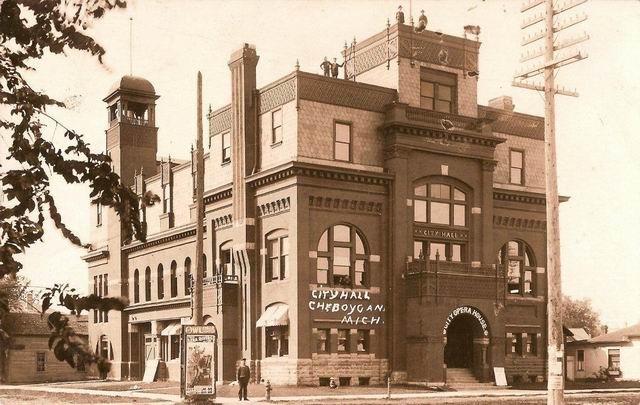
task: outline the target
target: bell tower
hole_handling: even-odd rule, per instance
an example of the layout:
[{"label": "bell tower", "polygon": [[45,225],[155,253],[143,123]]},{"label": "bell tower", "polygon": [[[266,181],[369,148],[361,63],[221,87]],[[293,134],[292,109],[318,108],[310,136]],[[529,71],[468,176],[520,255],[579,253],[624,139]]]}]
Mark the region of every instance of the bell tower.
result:
[{"label": "bell tower", "polygon": [[108,96],[103,99],[107,104],[108,120],[108,128],[106,132],[106,147],[107,153],[112,159],[114,171],[120,176],[123,184],[132,186],[135,173],[142,170],[146,178],[157,173],[156,155],[157,151],[157,137],[158,129],[155,123],[155,102],[159,97],[155,92],[153,85],[146,79],[133,76],[123,76],[111,89]]}]

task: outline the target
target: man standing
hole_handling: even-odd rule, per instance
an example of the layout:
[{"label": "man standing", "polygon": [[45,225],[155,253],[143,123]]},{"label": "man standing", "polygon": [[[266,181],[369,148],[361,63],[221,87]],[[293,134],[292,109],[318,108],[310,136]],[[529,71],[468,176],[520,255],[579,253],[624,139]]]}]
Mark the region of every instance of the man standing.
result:
[{"label": "man standing", "polygon": [[333,78],[337,78],[339,74],[339,67],[343,67],[344,66],[344,62],[343,64],[338,64],[336,58],[333,58],[333,62],[331,65],[331,73]]},{"label": "man standing", "polygon": [[331,72],[331,66],[332,66],[331,62],[328,61],[327,57],[324,57],[324,61],[322,62],[320,66],[324,73],[324,76],[329,77]]},{"label": "man standing", "polygon": [[240,400],[248,400],[247,395],[247,388],[250,378],[250,368],[246,364],[246,358],[242,358],[242,364],[238,367],[237,372],[237,378],[239,385],[239,391],[238,395]]}]

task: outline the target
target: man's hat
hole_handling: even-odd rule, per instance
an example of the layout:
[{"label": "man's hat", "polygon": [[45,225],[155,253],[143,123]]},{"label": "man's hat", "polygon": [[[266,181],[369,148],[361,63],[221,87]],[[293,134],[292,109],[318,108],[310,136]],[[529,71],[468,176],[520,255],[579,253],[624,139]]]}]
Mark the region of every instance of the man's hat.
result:
[{"label": "man's hat", "polygon": [[242,361],[246,361],[246,358],[242,358]]}]

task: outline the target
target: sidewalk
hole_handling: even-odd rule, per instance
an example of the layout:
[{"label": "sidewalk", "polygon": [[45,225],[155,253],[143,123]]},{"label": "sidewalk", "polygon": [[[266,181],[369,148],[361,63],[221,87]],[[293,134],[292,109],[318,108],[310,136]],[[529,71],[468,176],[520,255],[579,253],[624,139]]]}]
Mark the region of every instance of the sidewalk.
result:
[{"label": "sidewalk", "polygon": [[[96,395],[112,397],[119,397],[140,398],[177,403],[182,402],[179,395],[134,391],[112,391],[89,389],[54,387],[40,384],[36,385],[0,385],[0,390],[17,390],[89,395]],[[532,390],[479,390],[474,391],[425,392],[392,393],[391,399],[427,398],[432,399],[494,397],[546,397],[546,391]],[[348,400],[385,399],[387,394],[350,394],[342,395],[276,396],[272,397],[273,401],[293,402],[322,400],[329,399],[334,400],[339,399]],[[640,392],[640,388],[621,388],[617,389],[600,389],[566,390],[566,395],[578,394],[615,393]],[[235,398],[223,397],[216,399],[216,403],[239,403]],[[266,402],[264,397],[257,398],[250,398],[250,402]]]}]

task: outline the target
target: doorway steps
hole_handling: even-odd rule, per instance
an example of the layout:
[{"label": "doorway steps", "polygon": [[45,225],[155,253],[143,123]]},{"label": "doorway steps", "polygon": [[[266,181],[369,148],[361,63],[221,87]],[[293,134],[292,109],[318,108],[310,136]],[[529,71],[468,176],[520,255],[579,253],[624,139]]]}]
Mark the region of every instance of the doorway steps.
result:
[{"label": "doorway steps", "polygon": [[491,382],[485,383],[479,382],[470,369],[464,368],[447,368],[447,378],[446,385],[449,387],[459,391],[464,390],[475,390],[498,389],[503,387],[497,387]]}]

